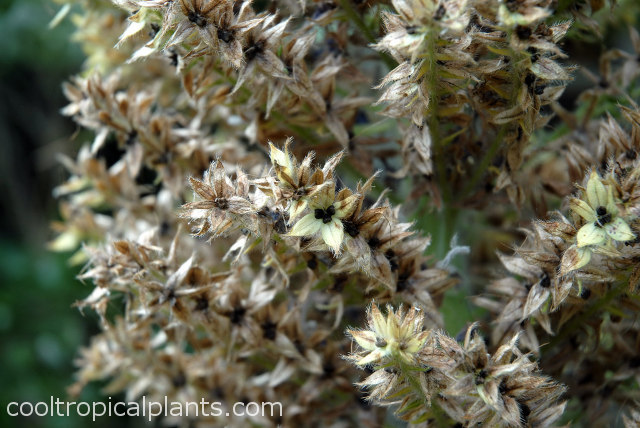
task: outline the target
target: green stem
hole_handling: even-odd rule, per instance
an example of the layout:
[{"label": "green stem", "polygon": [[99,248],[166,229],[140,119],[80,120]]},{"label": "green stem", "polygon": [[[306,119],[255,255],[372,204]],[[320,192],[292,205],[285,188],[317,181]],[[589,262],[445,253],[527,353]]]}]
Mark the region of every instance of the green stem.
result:
[{"label": "green stem", "polygon": [[[464,188],[461,195],[461,199],[467,196],[480,182],[502,145],[505,136],[509,128],[509,124],[502,124],[495,138],[492,142],[489,148],[474,171],[472,177]],[[511,108],[516,102],[521,89],[521,74],[526,71],[522,67],[517,65],[522,63],[523,58],[521,54],[509,48],[511,55],[512,63],[515,64],[511,70],[510,75],[514,89],[511,96],[510,103]],[[507,30],[507,39],[511,39],[513,30]]]},{"label": "green stem", "polygon": [[438,68],[436,55],[438,35],[437,30],[433,29],[427,35],[426,57],[422,66],[427,68],[428,78],[427,82],[428,86],[429,102],[427,118],[433,149],[433,161],[436,171],[438,187],[441,193],[442,207],[440,211],[439,234],[435,249],[438,257],[444,257],[448,249],[448,245],[453,234],[457,216],[457,211],[452,205],[452,188],[447,179],[446,163],[446,152],[440,130],[440,125],[438,113],[439,100],[438,87]]},{"label": "green stem", "polygon": [[431,135],[432,146],[434,147],[434,161],[437,171],[437,175],[438,183],[445,206],[449,201],[450,193],[446,178],[446,165],[442,157],[444,152],[441,142],[438,117],[438,93],[437,89],[438,79],[436,56],[436,48],[437,32],[431,30],[427,35],[426,41],[427,45],[426,53],[426,57],[421,67],[428,70],[420,70],[428,74],[428,91],[429,103],[427,113],[429,131]]},{"label": "green stem", "polygon": [[415,397],[420,399],[424,405],[424,408],[429,410],[430,416],[434,418],[437,426],[449,426],[452,422],[443,410],[435,403],[429,400],[423,390],[419,380],[419,376],[416,376],[416,368],[407,364],[398,357],[395,362],[401,373],[405,381],[410,387]]},{"label": "green stem", "polygon": [[507,125],[502,125],[498,133],[487,151],[484,155],[467,184],[463,189],[462,193],[462,197],[466,197],[478,184],[482,178],[501,147],[503,140],[508,128]]},{"label": "green stem", "polygon": [[440,237],[437,244],[437,252],[436,257],[440,260],[446,256],[450,249],[449,245],[453,236],[456,227],[458,212],[458,210],[448,204],[443,209],[441,212],[440,228],[441,227]]}]

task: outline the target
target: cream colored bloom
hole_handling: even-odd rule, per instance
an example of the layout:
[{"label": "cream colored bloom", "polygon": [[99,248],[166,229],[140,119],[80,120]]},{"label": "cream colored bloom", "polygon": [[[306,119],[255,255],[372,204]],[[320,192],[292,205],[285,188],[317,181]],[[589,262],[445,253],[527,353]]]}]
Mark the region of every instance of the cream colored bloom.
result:
[{"label": "cream colored bloom", "polygon": [[358,194],[348,194],[345,189],[337,195],[335,193],[335,182],[329,181],[317,187],[308,197],[308,206],[313,211],[300,219],[293,227],[288,236],[303,236],[310,237],[316,235],[319,231],[323,240],[337,255],[340,251],[344,235],[344,227],[341,219],[348,217],[353,213],[357,206]]},{"label": "cream colored bloom", "polygon": [[618,215],[619,211],[615,203],[611,186],[605,186],[596,172],[592,172],[587,184],[585,198],[587,202],[575,198],[571,200],[571,209],[588,222],[579,229],[577,236],[577,248],[589,246],[600,246],[606,244],[609,239],[621,242],[632,240],[636,237],[627,223]]},{"label": "cream colored bloom", "polygon": [[349,356],[358,366],[364,366],[373,363],[383,364],[397,358],[408,364],[415,363],[417,353],[423,348],[431,331],[424,331],[424,317],[418,308],[412,307],[406,314],[401,306],[395,313],[391,307],[387,305],[387,317],[383,315],[376,304],[372,304],[367,312],[369,330],[356,330],[350,329],[346,331],[366,352]]}]

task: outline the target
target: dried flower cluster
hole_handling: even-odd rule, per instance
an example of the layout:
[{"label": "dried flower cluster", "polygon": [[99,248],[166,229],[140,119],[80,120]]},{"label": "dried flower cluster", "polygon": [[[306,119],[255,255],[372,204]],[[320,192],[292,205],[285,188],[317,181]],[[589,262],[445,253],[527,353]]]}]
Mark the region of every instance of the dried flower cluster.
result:
[{"label": "dried flower cluster", "polygon": [[477,331],[476,325],[471,325],[465,333],[464,342],[460,344],[442,332],[424,329],[424,317],[415,307],[406,313],[401,308],[394,313],[390,307],[386,318],[374,304],[368,312],[369,330],[348,330],[349,333],[365,352],[351,354],[348,358],[360,366],[373,365],[375,371],[358,385],[370,389],[369,399],[384,405],[398,405],[397,414],[415,424],[422,422],[448,426],[458,423],[487,426],[549,426],[563,413],[566,403],[557,403],[565,388],[540,373],[534,363],[517,349],[518,335],[511,338],[492,355],[487,352],[486,344]]},{"label": "dried flower cluster", "polygon": [[[634,344],[639,333],[635,318],[640,308],[637,297],[640,273],[637,262],[639,235],[637,185],[640,164],[635,155],[640,148],[640,116],[638,111],[624,108],[622,113],[631,123],[631,135],[624,131],[617,122],[610,118],[601,125],[598,141],[601,146],[601,158],[592,163],[602,167],[586,172],[578,197],[566,197],[570,218],[557,211],[548,221],[537,221],[526,233],[526,241],[513,256],[500,255],[501,262],[511,275],[493,282],[486,290],[498,298],[478,297],[475,302],[495,313],[495,327],[492,332],[496,341],[524,329],[521,342],[526,348],[540,355],[540,364],[549,368],[549,374],[572,373],[566,380],[569,387],[579,391],[582,400],[591,403],[585,409],[591,421],[608,416],[608,407],[622,404],[634,395],[637,352]],[[586,351],[599,341],[596,354]],[[611,389],[604,401],[602,395],[605,389]]]},{"label": "dried flower cluster", "polygon": [[[640,272],[640,35],[631,28],[632,53],[615,48],[603,52],[596,72],[567,62],[569,48],[586,33],[596,38],[604,14],[640,17],[640,4],[628,2],[533,0],[252,1],[242,0],[58,0],[77,25],[76,37],[87,53],[86,70],[63,86],[70,103],[62,111],[82,128],[82,146],[75,157],[61,157],[70,177],[56,188],[62,220],[55,223],[51,249],[74,252],[71,261],[85,266],[79,278],[95,287],[77,306],[97,313],[102,330],[80,354],[78,380],[69,390],[77,395],[89,381],[108,380],[106,393],[124,392],[129,400],[217,401],[229,408],[236,402],[281,402],[282,416],[164,418],[163,424],[186,426],[381,426],[393,413],[413,426],[598,426],[637,423],[640,379],[639,314]],[[575,109],[562,96],[580,72],[593,84],[580,92]],[[449,297],[461,292],[486,313],[475,316]],[[466,325],[456,339],[445,332],[451,312]]]}]

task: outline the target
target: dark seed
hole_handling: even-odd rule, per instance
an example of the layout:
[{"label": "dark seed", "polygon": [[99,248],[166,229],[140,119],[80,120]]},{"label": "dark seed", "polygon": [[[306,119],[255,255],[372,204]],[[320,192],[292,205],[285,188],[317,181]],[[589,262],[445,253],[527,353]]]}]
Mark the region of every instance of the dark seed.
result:
[{"label": "dark seed", "polygon": [[226,43],[229,43],[233,38],[233,32],[226,30],[222,29],[218,29],[217,32],[217,37],[221,40]]},{"label": "dark seed", "polygon": [[379,239],[378,238],[374,236],[368,240],[368,245],[373,249],[377,248],[381,243]]},{"label": "dark seed", "polygon": [[342,222],[345,230],[350,236],[356,238],[359,234],[359,230],[357,226],[357,225],[350,221],[344,220]]},{"label": "dark seed", "polygon": [[549,276],[545,273],[541,279],[540,282],[540,286],[544,288],[548,288],[550,285],[550,280]]},{"label": "dark seed", "polygon": [[231,319],[232,324],[238,324],[241,322],[246,311],[246,309],[242,307],[238,307],[233,309],[233,310],[229,315],[230,321]]},{"label": "dark seed", "polygon": [[580,294],[580,298],[581,298],[584,300],[588,300],[591,294],[591,290],[587,288],[583,288]]},{"label": "dark seed", "polygon": [[263,42],[258,42],[254,44],[245,49],[244,54],[247,61],[251,61],[252,60],[263,51],[264,45],[263,47]]},{"label": "dark seed", "polygon": [[262,324],[263,333],[263,337],[266,339],[271,340],[275,340],[277,331],[277,324],[276,324],[271,321],[266,321],[266,322]]},{"label": "dark seed", "polygon": [[229,204],[227,200],[224,198],[215,198],[214,201],[214,205],[218,208],[222,210],[225,210],[229,208]]},{"label": "dark seed", "polygon": [[530,86],[535,82],[536,78],[534,74],[530,73],[529,72],[525,78],[525,79],[524,83],[528,86]]},{"label": "dark seed", "polygon": [[517,26],[516,29],[516,35],[517,35],[519,39],[524,40],[528,39],[531,35],[532,34],[532,30],[528,27],[524,26]]},{"label": "dark seed", "polygon": [[307,266],[308,268],[313,270],[317,268],[318,262],[317,264],[317,259],[314,257],[307,261]]},{"label": "dark seed", "polygon": [[207,298],[205,297],[201,297],[197,299],[195,309],[199,311],[203,311],[209,308],[209,302]]},{"label": "dark seed", "polygon": [[207,24],[207,20],[202,16],[198,13],[194,11],[190,11],[187,16],[190,22],[191,22],[195,24],[199,27],[205,27]]},{"label": "dark seed", "polygon": [[476,385],[480,385],[483,384],[488,374],[486,370],[482,369],[483,370],[478,371],[475,378],[475,383]]}]

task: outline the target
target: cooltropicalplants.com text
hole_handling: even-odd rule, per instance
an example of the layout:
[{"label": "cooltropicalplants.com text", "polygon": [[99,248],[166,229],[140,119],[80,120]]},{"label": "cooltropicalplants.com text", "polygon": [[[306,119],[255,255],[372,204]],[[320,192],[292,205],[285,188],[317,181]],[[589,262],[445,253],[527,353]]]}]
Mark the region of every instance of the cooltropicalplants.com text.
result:
[{"label": "cooltropicalplants.com text", "polygon": [[165,396],[163,401],[147,400],[144,395],[140,402],[132,401],[113,401],[109,396],[107,402],[64,401],[59,398],[51,396],[48,402],[44,401],[33,403],[28,401],[20,402],[13,401],[7,404],[6,411],[11,416],[69,417],[75,415],[83,417],[90,417],[94,422],[98,417],[124,416],[148,418],[149,422],[156,417],[200,417],[265,416],[271,417],[282,416],[282,402],[237,402],[227,408],[223,403],[206,401],[203,397],[200,401],[179,402],[170,400]]}]

